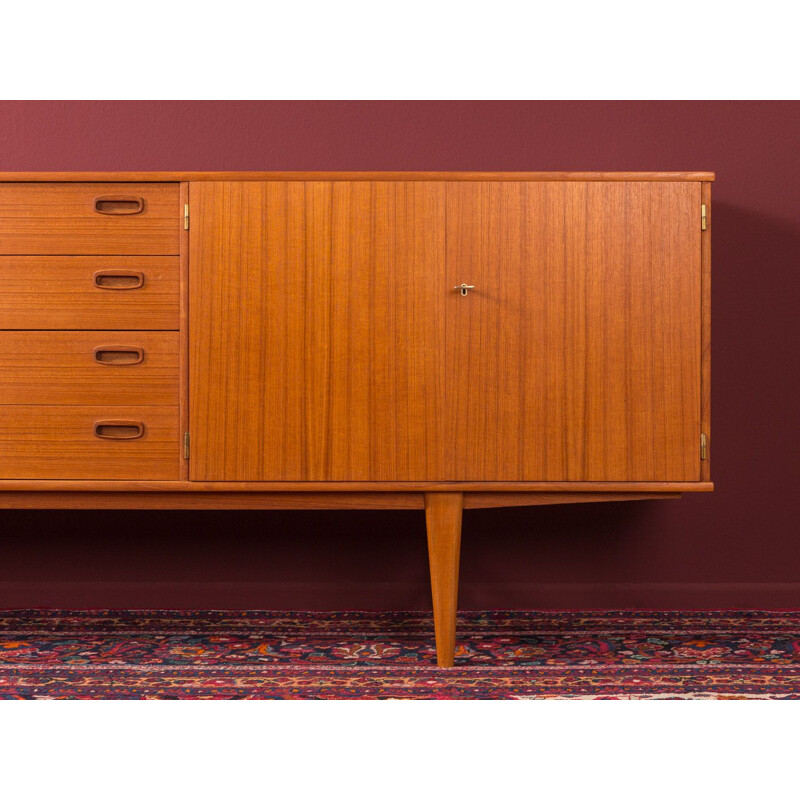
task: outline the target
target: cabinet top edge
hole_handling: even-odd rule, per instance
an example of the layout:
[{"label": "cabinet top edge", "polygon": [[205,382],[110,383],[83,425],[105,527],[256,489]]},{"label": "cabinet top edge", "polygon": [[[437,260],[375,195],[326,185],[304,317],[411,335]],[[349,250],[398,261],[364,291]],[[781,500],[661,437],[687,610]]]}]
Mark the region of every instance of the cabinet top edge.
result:
[{"label": "cabinet top edge", "polygon": [[340,180],[347,181],[590,181],[691,181],[702,182],[715,180],[714,172],[576,172],[560,171],[556,172],[422,171],[273,171],[163,171],[63,172],[0,172],[0,182],[94,182],[119,181],[142,182],[205,181],[225,180],[236,181],[311,181],[315,180],[330,181]]}]

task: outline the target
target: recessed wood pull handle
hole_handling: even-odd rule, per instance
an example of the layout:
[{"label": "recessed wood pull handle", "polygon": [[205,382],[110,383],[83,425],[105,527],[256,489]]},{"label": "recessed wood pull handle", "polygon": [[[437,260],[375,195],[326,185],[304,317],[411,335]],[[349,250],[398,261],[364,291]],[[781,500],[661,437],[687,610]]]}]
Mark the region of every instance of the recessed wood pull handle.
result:
[{"label": "recessed wood pull handle", "polygon": [[102,420],[94,422],[94,434],[99,438],[111,440],[129,440],[141,438],[144,433],[144,424],[138,421],[124,420]]},{"label": "recessed wood pull handle", "polygon": [[130,196],[113,196],[102,196],[94,198],[94,211],[97,213],[111,215],[129,215],[141,213],[144,209],[144,199],[140,197]]},{"label": "recessed wood pull handle", "polygon": [[126,346],[101,346],[94,349],[94,358],[97,363],[105,365],[120,366],[127,366],[141,364],[144,358],[144,349],[140,347]]},{"label": "recessed wood pull handle", "polygon": [[144,274],[140,272],[132,272],[127,270],[111,269],[99,271],[94,273],[94,282],[96,287],[101,289],[122,290],[138,289],[144,285]]}]

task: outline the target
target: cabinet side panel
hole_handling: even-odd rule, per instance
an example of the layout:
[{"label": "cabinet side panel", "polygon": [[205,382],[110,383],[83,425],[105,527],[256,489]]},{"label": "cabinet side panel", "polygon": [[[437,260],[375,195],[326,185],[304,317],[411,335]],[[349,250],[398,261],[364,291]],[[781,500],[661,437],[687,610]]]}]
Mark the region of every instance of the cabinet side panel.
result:
[{"label": "cabinet side panel", "polygon": [[703,182],[702,187],[702,199],[707,211],[707,228],[702,234],[702,279],[701,302],[702,336],[701,368],[702,374],[701,415],[701,432],[706,434],[708,442],[706,450],[706,458],[701,463],[701,481],[711,481],[711,409],[710,405],[711,397],[711,220],[712,216],[711,201],[711,182]]}]

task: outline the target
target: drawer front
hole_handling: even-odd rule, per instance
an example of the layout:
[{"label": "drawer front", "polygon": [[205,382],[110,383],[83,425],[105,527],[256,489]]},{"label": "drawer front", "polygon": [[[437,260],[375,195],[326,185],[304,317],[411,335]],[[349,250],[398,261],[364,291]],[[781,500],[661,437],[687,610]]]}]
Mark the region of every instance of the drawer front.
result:
[{"label": "drawer front", "polygon": [[178,480],[180,460],[178,407],[116,406],[20,406],[0,406],[0,479],[43,479]]},{"label": "drawer front", "polygon": [[178,255],[182,217],[179,204],[179,183],[0,183],[0,254],[22,254],[127,254]]},{"label": "drawer front", "polygon": [[0,404],[127,405],[177,405],[179,401],[179,334],[171,332],[128,332],[102,331],[82,332],[38,331],[32,332],[0,331]]},{"label": "drawer front", "polygon": [[178,330],[180,323],[180,269],[178,257],[100,257],[76,256],[70,257],[0,256],[0,329],[115,329]]}]

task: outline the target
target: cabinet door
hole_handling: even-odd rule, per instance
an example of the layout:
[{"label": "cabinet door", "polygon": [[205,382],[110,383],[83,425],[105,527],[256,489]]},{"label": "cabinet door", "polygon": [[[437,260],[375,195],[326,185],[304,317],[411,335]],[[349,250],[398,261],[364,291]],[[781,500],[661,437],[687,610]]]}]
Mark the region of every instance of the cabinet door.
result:
[{"label": "cabinet door", "polygon": [[449,478],[465,480],[650,481],[699,480],[700,385],[700,183],[637,182],[451,182],[446,189],[448,285],[472,284],[476,289],[447,303],[446,332],[447,369],[446,438],[452,449]]},{"label": "cabinet door", "polygon": [[427,480],[444,471],[440,421],[444,415],[445,302],[445,191],[443,182],[352,182],[199,182],[190,184],[192,219],[190,235],[190,386],[191,478],[195,480]]}]

